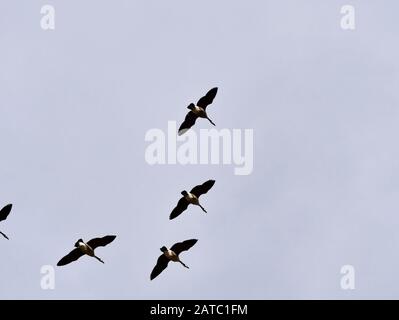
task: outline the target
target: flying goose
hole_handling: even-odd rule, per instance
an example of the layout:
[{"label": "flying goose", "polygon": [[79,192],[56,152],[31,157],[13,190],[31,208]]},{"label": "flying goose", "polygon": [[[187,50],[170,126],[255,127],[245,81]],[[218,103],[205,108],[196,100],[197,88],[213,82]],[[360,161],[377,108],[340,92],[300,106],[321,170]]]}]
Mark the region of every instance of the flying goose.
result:
[{"label": "flying goose", "polygon": [[57,266],[63,266],[68,264],[78,259],[82,256],[86,254],[87,255],[95,258],[102,263],[105,263],[100,258],[96,256],[94,250],[98,247],[105,246],[112,242],[116,237],[115,235],[108,235],[101,238],[96,238],[92,239],[86,243],[80,238],[75,244],[75,249],[61,259],[57,264]]},{"label": "flying goose", "polygon": [[195,245],[198,240],[196,239],[191,239],[178,243],[174,244],[169,250],[164,246],[160,249],[163,253],[158,259],[156,265],[152,271],[150,277],[151,281],[155,278],[167,267],[169,262],[172,261],[181,263],[185,268],[190,268],[182,262],[179,257],[180,253],[188,250]]},{"label": "flying goose", "polygon": [[206,110],[207,106],[212,103],[217,93],[218,89],[217,86],[209,91],[206,95],[199,99],[196,106],[193,102],[187,108],[191,110],[187,114],[184,121],[179,128],[178,135],[182,135],[183,134],[194,125],[198,117],[208,119],[212,125],[216,126],[211,119],[207,116]]},{"label": "flying goose", "polygon": [[[12,207],[12,204],[8,204],[0,210],[0,221],[6,220],[11,211]],[[4,233],[0,231],[0,234],[5,238],[8,240],[10,239]]]},{"label": "flying goose", "polygon": [[190,192],[185,191],[185,190],[180,193],[184,196],[178,201],[177,205],[172,211],[170,215],[170,220],[174,219],[187,209],[188,205],[191,204],[199,206],[206,214],[207,212],[202,206],[199,202],[199,197],[203,194],[207,193],[213,186],[215,184],[215,180],[209,180],[202,184],[203,185],[198,185],[193,188]]}]

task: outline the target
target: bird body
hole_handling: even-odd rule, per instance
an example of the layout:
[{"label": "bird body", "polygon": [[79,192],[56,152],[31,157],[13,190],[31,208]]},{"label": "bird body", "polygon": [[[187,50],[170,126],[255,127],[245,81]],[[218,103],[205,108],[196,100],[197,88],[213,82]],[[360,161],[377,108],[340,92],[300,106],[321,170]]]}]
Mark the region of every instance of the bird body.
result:
[{"label": "bird body", "polygon": [[199,204],[199,199],[193,194],[189,192],[185,191],[183,191],[182,194],[184,197],[190,204],[197,205]]},{"label": "bird body", "polygon": [[188,250],[197,243],[198,239],[189,239],[191,240],[186,240],[182,242],[174,244],[169,250],[164,246],[160,249],[163,254],[158,258],[156,266],[153,269],[151,273],[150,278],[152,280],[158,276],[168,265],[169,261],[178,262],[188,269],[189,267],[182,262],[179,256],[182,252]]},{"label": "bird body", "polygon": [[[12,207],[12,204],[8,204],[0,210],[0,221],[6,220],[11,211]],[[9,240],[8,236],[2,232],[0,230],[0,234],[6,239]]]},{"label": "bird body", "polygon": [[189,192],[185,191],[184,190],[181,194],[183,195],[185,200],[190,204],[196,205],[200,207],[206,214],[207,212],[204,208],[199,202],[199,200],[197,196]]},{"label": "bird body", "polygon": [[203,212],[207,213],[204,207],[200,204],[199,199],[200,195],[207,193],[213,186],[216,180],[209,180],[204,183],[195,187],[189,192],[185,190],[180,193],[184,196],[178,201],[176,207],[172,211],[169,218],[171,220],[177,217],[187,209],[189,204],[196,205],[200,207],[203,211]]},{"label": "bird body", "polygon": [[[202,108],[198,106],[192,104],[192,105],[189,106],[188,109],[190,109],[193,113],[199,117],[203,118],[207,118],[208,117],[206,111]],[[194,107],[189,107],[192,106]]]},{"label": "bird body", "polygon": [[198,100],[197,104],[191,103],[187,108],[191,111],[187,113],[184,122],[180,126],[178,132],[179,136],[183,134],[193,126],[198,118],[203,118],[207,119],[211,124],[215,126],[215,124],[209,117],[206,111],[207,106],[211,104],[216,96],[218,88],[216,87],[210,90],[209,90],[207,94]]},{"label": "bird body", "polygon": [[177,254],[173,251],[169,249],[165,251],[164,254],[168,259],[172,261],[177,262],[179,261],[179,258]]},{"label": "bird body", "polygon": [[113,235],[109,235],[101,238],[96,238],[92,239],[86,243],[80,238],[75,244],[75,249],[61,259],[57,264],[57,266],[63,266],[77,260],[82,256],[85,255],[96,258],[99,262],[104,263],[104,261],[97,256],[96,257],[95,251],[96,247],[105,246],[112,242],[116,238],[117,237]]},{"label": "bird body", "polygon": [[90,256],[94,256],[94,250],[87,244],[82,241],[78,241],[77,246],[81,251],[81,252]]}]

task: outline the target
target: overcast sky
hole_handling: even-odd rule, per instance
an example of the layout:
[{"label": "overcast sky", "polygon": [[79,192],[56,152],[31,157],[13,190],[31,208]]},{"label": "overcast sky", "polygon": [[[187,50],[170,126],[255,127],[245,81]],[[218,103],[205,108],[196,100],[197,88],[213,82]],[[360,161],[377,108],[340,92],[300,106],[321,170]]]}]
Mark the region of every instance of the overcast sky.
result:
[{"label": "overcast sky", "polygon": [[[0,298],[75,299],[157,299],[382,298],[399,298],[399,124],[398,1],[277,0],[163,1],[36,0],[14,1],[0,1],[0,207],[13,202],[13,210],[8,219],[0,223],[0,229],[10,237],[10,241],[0,238]],[[220,90],[209,111],[218,129],[254,129],[254,172],[248,176],[236,176],[232,165],[148,165],[145,160],[145,133],[152,128],[166,130],[168,120],[182,121],[189,105],[215,85]],[[80,237],[86,239],[116,233],[116,241],[97,252],[105,264],[88,257],[56,270],[56,290],[42,290],[40,268],[44,265],[55,265]],[[174,263],[152,282],[149,275],[160,253],[160,246],[198,237],[198,243],[181,257],[190,269]],[[174,221],[167,220],[182,191],[212,178],[216,180],[215,186],[202,200],[208,215],[195,206]],[[340,28],[340,8],[350,3],[356,8],[356,30],[347,32]],[[346,292],[340,288],[341,266],[350,264],[356,269],[356,290]],[[40,28],[40,7],[46,4],[54,5],[56,12],[55,30],[45,31]],[[210,124],[203,119],[194,128],[209,128]]]}]

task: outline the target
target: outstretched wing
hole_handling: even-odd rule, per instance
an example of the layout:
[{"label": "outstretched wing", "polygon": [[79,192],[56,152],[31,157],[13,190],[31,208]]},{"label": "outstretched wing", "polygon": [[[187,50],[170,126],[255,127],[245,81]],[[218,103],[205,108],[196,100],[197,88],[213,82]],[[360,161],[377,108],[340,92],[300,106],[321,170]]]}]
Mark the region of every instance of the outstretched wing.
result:
[{"label": "outstretched wing", "polygon": [[215,184],[215,180],[209,180],[204,183],[200,185],[198,185],[191,190],[190,193],[194,194],[195,196],[199,197],[203,194],[207,193],[213,186]]},{"label": "outstretched wing", "polygon": [[11,211],[12,207],[12,204],[9,204],[7,205],[0,210],[0,221],[2,221],[6,219]]},{"label": "outstretched wing", "polygon": [[57,264],[57,266],[63,266],[75,261],[85,254],[78,248],[73,249],[68,255],[64,256]]},{"label": "outstretched wing", "polygon": [[188,112],[183,123],[180,126],[178,131],[178,135],[182,135],[183,134],[188,130],[195,124],[197,117],[194,112],[190,111],[191,112]]},{"label": "outstretched wing", "polygon": [[115,235],[108,235],[101,238],[96,238],[92,239],[86,243],[94,250],[96,247],[105,246],[112,242],[116,237]]},{"label": "outstretched wing", "polygon": [[163,254],[158,258],[156,266],[154,268],[151,273],[150,278],[152,280],[158,276],[167,266],[170,260]]},{"label": "outstretched wing", "polygon": [[218,89],[217,86],[209,91],[208,92],[204,97],[200,98],[198,102],[197,101],[197,105],[205,110],[207,106],[211,104],[213,101],[217,93]]},{"label": "outstretched wing", "polygon": [[178,243],[174,244],[170,249],[176,253],[178,256],[181,252],[189,250],[191,247],[195,245],[198,240],[196,239],[191,239]]},{"label": "outstretched wing", "polygon": [[183,196],[178,202],[177,206],[173,209],[170,215],[170,220],[174,219],[187,209],[189,203]]}]

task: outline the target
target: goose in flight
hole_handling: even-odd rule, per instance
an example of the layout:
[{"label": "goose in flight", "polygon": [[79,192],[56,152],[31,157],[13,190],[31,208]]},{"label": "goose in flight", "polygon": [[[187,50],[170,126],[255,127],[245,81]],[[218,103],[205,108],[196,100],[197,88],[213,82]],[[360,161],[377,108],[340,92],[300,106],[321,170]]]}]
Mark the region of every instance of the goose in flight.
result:
[{"label": "goose in flight", "polygon": [[[8,204],[0,210],[0,222],[7,219],[8,215],[10,214],[12,208],[12,204]],[[5,238],[8,240],[10,239],[4,233],[0,231],[0,234]]]},{"label": "goose in flight", "polygon": [[207,193],[213,186],[215,184],[215,180],[209,180],[202,184],[203,185],[198,185],[193,188],[190,192],[185,191],[185,190],[180,193],[184,196],[178,201],[177,205],[172,211],[170,215],[170,220],[174,219],[187,209],[188,205],[191,204],[199,206],[206,214],[207,212],[202,206],[199,202],[199,197],[203,194]]},{"label": "goose in flight", "polygon": [[105,263],[100,258],[96,256],[94,250],[98,247],[105,246],[112,242],[116,237],[115,235],[108,235],[101,238],[96,238],[92,239],[86,243],[80,238],[75,244],[75,249],[61,259],[57,264],[57,266],[63,266],[75,261],[84,255],[87,255],[95,258],[102,263]]},{"label": "goose in flight", "polygon": [[182,262],[179,257],[180,253],[188,250],[195,245],[198,240],[196,239],[191,239],[178,243],[174,244],[169,250],[164,246],[160,249],[163,253],[158,259],[156,265],[152,271],[150,277],[151,281],[155,278],[167,267],[169,262],[172,261],[181,263],[185,268],[190,268]]},{"label": "goose in flight", "polygon": [[187,114],[184,121],[179,128],[178,135],[182,135],[193,126],[198,118],[204,118],[209,120],[211,124],[215,126],[213,122],[208,116],[206,110],[207,106],[212,104],[218,90],[217,86],[209,91],[206,95],[199,99],[196,105],[192,102],[187,108],[191,110]]}]

